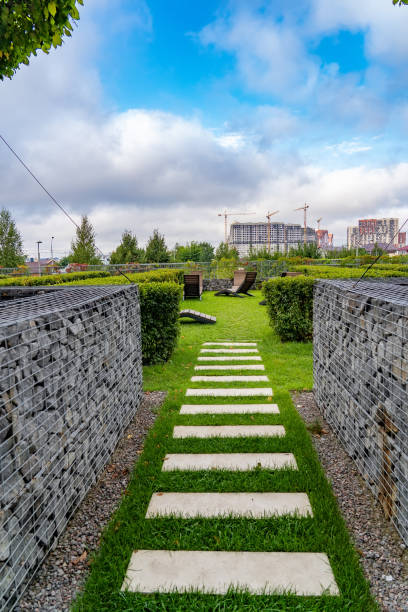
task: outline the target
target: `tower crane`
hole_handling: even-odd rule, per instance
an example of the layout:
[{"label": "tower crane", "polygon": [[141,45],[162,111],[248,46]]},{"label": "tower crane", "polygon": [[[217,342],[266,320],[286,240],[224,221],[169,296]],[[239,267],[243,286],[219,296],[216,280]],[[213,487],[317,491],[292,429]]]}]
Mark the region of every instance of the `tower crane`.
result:
[{"label": "tower crane", "polygon": [[297,211],[302,210],[304,211],[304,245],[306,245],[307,239],[307,210],[310,206],[306,203],[303,206],[293,210]]},{"label": "tower crane", "polygon": [[279,210],[272,212],[268,212],[266,216],[268,220],[268,228],[267,239],[268,249],[268,253],[270,253],[271,235],[271,226],[270,217],[280,212]]},{"label": "tower crane", "polygon": [[317,219],[317,222],[318,230],[320,230],[320,222],[322,221],[322,217],[321,217]]},{"label": "tower crane", "polygon": [[229,212],[225,209],[223,213],[218,213],[218,216],[224,216],[224,225],[225,243],[227,244],[228,240],[227,231],[227,220],[228,216],[235,215],[233,216],[244,215],[252,215],[256,213],[250,212]]}]

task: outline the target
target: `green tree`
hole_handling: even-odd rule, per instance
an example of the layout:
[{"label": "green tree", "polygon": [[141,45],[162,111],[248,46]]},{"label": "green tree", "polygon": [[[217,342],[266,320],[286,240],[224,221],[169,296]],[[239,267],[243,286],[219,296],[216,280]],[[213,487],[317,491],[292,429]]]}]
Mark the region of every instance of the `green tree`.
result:
[{"label": "green tree", "polygon": [[118,247],[112,253],[110,257],[110,264],[121,264],[135,262],[140,262],[143,258],[144,254],[143,249],[138,247],[137,239],[130,230],[125,229],[122,235],[122,240]]},{"label": "green tree", "polygon": [[221,242],[217,248],[215,255],[215,256],[217,260],[224,259],[235,259],[235,260],[239,259],[239,254],[236,248],[235,247],[231,247],[227,244],[229,243]]},{"label": "green tree", "polygon": [[24,263],[25,258],[23,252],[23,245],[21,236],[17,229],[16,225],[10,213],[7,209],[3,208],[0,212],[0,266],[12,268]]},{"label": "green tree", "polygon": [[190,261],[201,262],[210,262],[214,257],[214,249],[210,243],[206,242],[199,242],[192,241],[191,243],[187,243],[187,245],[180,245],[176,244],[174,251],[175,260],[182,262]]},{"label": "green tree", "polygon": [[94,265],[101,263],[101,259],[97,255],[97,251],[95,241],[95,233],[92,225],[86,215],[81,217],[81,223],[79,227],[77,227],[75,240],[71,244],[72,253],[70,254],[69,258],[72,263],[76,263]]},{"label": "green tree", "polygon": [[295,257],[297,256],[314,259],[318,259],[321,258],[321,253],[316,243],[301,243],[295,248],[292,247],[289,251],[289,257]]},{"label": "green tree", "polygon": [[72,28],[71,20],[79,20],[79,14],[76,4],[83,5],[83,0],[0,0],[0,79],[3,80],[5,76],[11,78],[22,63],[28,65],[31,54],[36,55],[38,50],[49,53],[51,46],[55,48],[63,43],[63,36],[71,36]]},{"label": "green tree", "polygon": [[408,5],[408,0],[393,0],[393,4],[396,5],[402,6],[403,5]]},{"label": "green tree", "polygon": [[145,259],[147,263],[153,263],[168,262],[170,259],[170,254],[165,243],[165,239],[163,235],[159,234],[158,229],[155,229],[147,244],[145,254]]}]

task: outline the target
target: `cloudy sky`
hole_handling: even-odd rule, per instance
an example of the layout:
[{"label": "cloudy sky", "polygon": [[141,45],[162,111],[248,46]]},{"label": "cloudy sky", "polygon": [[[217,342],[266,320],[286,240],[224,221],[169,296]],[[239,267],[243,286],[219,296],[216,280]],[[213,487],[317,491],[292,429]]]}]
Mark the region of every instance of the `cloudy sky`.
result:
[{"label": "cloudy sky", "polygon": [[[307,201],[310,205],[310,225],[323,216],[322,226],[334,232],[336,245],[345,242],[346,227],[363,217],[397,216],[403,221],[408,214],[408,7],[393,7],[391,0],[224,0],[86,0],[77,26],[61,48],[34,58],[11,79],[0,82],[1,133],[75,219],[88,213],[96,230],[98,244],[107,253],[117,246],[124,227],[133,230],[143,245],[155,227],[165,234],[168,244],[205,239],[217,245],[223,238],[223,220],[216,215],[222,210],[251,211],[254,215],[235,219],[264,221],[267,210],[280,210],[274,219],[302,223],[302,213],[293,211]],[[42,240],[43,255],[49,254],[50,237],[54,236],[55,253],[61,255],[69,249],[73,228],[0,142],[1,204],[11,210],[23,235],[26,252],[34,255],[36,240]]]}]

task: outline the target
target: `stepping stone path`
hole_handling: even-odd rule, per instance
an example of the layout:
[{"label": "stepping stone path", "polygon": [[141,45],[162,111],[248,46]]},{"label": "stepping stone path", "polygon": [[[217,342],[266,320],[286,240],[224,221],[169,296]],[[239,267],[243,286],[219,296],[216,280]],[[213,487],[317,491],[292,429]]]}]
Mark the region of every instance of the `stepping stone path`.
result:
[{"label": "stepping stone path", "polygon": [[[133,552],[121,590],[145,593],[167,593],[177,591],[182,592],[198,590],[203,593],[223,595],[232,589],[247,590],[253,594],[285,593],[289,591],[299,596],[340,595],[327,555],[323,552],[287,552],[138,550]],[[146,514],[147,520],[160,516],[186,518],[202,517],[207,518],[234,517],[259,519],[287,515],[301,521],[303,517],[314,517],[307,493],[253,492],[182,492],[159,492],[152,495]],[[221,470],[245,472],[256,469],[298,469],[294,454],[287,453],[220,453],[200,454],[194,453],[166,454],[161,471],[192,471]],[[279,414],[278,405],[271,403],[212,403],[212,397],[267,397],[272,401],[273,391],[271,387],[240,387],[236,388],[210,387],[187,389],[186,396],[210,398],[206,404],[183,404],[180,415],[259,414]],[[213,426],[209,425],[191,426],[177,425],[173,431],[173,438],[188,438],[285,437],[286,433],[283,425],[231,425]],[[203,347],[213,346],[218,348],[202,348],[200,353],[225,353],[221,356],[199,356],[198,361],[261,361],[261,357],[250,353],[259,353],[255,341],[239,342],[204,342]],[[192,376],[192,382],[212,383],[269,381],[268,376],[234,376],[226,375]],[[237,365],[196,366],[196,370],[202,369],[222,371],[265,368],[245,363]]]}]

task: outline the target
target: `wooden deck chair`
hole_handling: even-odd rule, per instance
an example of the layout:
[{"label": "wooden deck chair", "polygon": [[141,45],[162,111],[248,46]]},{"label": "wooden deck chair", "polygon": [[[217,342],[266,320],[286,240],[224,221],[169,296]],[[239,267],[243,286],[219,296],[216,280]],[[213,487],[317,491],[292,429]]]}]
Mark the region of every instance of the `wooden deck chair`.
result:
[{"label": "wooden deck chair", "polygon": [[201,300],[201,296],[203,291],[203,275],[202,271],[198,271],[190,274],[184,274],[184,290],[183,299],[198,298]]},{"label": "wooden deck chair", "polygon": [[302,273],[300,272],[293,272],[287,271],[289,272],[283,272],[281,273],[281,277],[293,277],[302,275]]},{"label": "wooden deck chair", "polygon": [[[257,271],[249,271],[244,273],[243,279],[240,284],[235,284],[230,288],[223,289],[215,293],[215,296],[219,296],[223,295],[237,297],[243,297],[246,295],[253,297],[253,295],[248,292],[254,283],[257,275]],[[236,278],[234,275],[234,283],[236,282]]]}]

